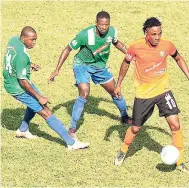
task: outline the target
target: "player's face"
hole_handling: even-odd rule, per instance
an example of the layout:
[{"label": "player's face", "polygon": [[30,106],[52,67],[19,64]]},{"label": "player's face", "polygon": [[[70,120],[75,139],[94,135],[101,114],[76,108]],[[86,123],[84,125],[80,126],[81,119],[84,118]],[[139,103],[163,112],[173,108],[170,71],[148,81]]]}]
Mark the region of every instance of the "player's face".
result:
[{"label": "player's face", "polygon": [[97,31],[98,29],[99,34],[103,35],[107,33],[110,25],[110,19],[104,18],[98,18],[98,19],[96,23]]},{"label": "player's face", "polygon": [[146,37],[146,39],[150,44],[152,46],[157,46],[159,43],[162,33],[161,27],[159,26],[153,26],[155,27],[148,28],[145,33]]},{"label": "player's face", "polygon": [[22,40],[26,47],[29,49],[33,48],[35,46],[37,38],[37,35],[38,34],[34,33],[31,32],[26,35],[28,36],[22,36]]}]

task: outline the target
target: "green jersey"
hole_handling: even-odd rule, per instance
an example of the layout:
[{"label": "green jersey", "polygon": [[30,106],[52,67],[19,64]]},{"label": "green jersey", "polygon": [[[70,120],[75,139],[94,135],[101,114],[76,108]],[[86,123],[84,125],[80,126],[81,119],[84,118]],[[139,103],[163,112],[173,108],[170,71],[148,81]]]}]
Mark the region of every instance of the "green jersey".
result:
[{"label": "green jersey", "polygon": [[80,46],[80,48],[79,52],[75,55],[74,60],[74,65],[78,65],[82,64],[91,65],[99,68],[103,68],[107,66],[106,65],[110,52],[110,47],[112,42],[115,43],[117,42],[117,31],[114,27],[110,26],[108,32],[102,37],[98,36],[96,33],[96,26],[91,26],[87,28],[78,33],[74,39],[69,43],[69,45],[72,49],[77,50]]},{"label": "green jersey", "polygon": [[11,94],[12,95],[18,95],[24,93],[25,91],[20,85],[18,81],[18,79],[25,79],[29,81],[30,83],[30,71],[31,61],[29,55],[26,51],[26,47],[25,46],[20,39],[20,38],[15,36],[10,39],[8,43],[7,48],[6,54],[4,58],[4,65],[3,70],[4,82],[4,86],[7,92]]}]

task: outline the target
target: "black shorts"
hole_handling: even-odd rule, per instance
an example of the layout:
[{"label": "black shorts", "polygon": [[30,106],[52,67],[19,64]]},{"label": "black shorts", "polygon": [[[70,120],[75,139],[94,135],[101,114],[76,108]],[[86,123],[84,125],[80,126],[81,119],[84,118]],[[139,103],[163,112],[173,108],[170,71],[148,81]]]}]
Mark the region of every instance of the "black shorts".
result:
[{"label": "black shorts", "polygon": [[174,115],[179,113],[180,111],[177,106],[176,102],[173,95],[171,91],[167,91],[169,92],[166,92],[153,98],[145,99],[135,98],[134,102],[132,120],[133,118],[133,125],[142,126],[152,114],[154,110],[155,104],[156,104],[159,110],[159,116],[162,117],[162,116],[167,117],[171,115]]}]

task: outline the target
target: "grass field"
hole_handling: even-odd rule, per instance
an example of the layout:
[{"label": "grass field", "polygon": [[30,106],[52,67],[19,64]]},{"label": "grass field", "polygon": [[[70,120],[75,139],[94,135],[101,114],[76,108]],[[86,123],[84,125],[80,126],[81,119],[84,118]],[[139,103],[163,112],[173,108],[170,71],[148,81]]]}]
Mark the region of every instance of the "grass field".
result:
[{"label": "grass field", "polygon": [[[15,133],[23,118],[25,106],[21,104],[8,95],[2,87],[1,96],[2,100],[1,109],[1,180],[1,187],[92,187],[96,186],[101,187],[189,187],[189,175],[175,170],[173,166],[168,167],[161,162],[159,152],[164,145],[171,144],[171,134],[164,118],[159,118],[157,107],[152,117],[147,122],[129,150],[129,155],[121,167],[115,167],[113,163],[116,154],[122,143],[127,127],[120,124],[118,111],[112,102],[110,96],[99,86],[91,85],[91,93],[83,115],[79,123],[78,135],[81,140],[90,142],[90,149],[81,151],[71,152],[66,149],[65,144],[46,124],[38,115],[31,121],[30,131],[39,137],[35,140],[15,139]],[[32,75],[32,80],[51,101],[50,106],[55,114],[69,127],[71,116],[72,107],[78,94],[74,84],[74,78],[72,70],[73,57],[76,52],[72,52],[62,68],[61,73],[53,84],[48,85],[47,80],[57,63],[61,51],[78,32],[89,25],[94,24],[96,13],[103,9],[109,12],[111,16],[111,24],[117,28],[119,39],[128,46],[130,42],[143,37],[142,25],[146,18],[153,16],[159,17],[163,24],[163,37],[170,39],[174,43],[189,65],[189,27],[188,23],[189,17],[189,2],[93,2],[62,2],[58,1],[38,2],[34,1],[14,2],[3,1],[2,6],[2,52],[4,56],[6,44],[11,36],[18,35],[24,26],[29,25],[36,29],[38,36],[36,47],[29,52],[33,63],[41,65],[42,69]],[[184,149],[185,162],[189,161],[189,82],[173,60],[169,57],[170,84],[181,112],[179,116],[183,130],[185,151]],[[133,80],[133,66],[131,66],[128,74],[123,84],[122,92],[127,101],[129,109],[131,115],[134,95]],[[112,46],[111,53],[108,66],[117,79],[120,65],[124,56]]]}]

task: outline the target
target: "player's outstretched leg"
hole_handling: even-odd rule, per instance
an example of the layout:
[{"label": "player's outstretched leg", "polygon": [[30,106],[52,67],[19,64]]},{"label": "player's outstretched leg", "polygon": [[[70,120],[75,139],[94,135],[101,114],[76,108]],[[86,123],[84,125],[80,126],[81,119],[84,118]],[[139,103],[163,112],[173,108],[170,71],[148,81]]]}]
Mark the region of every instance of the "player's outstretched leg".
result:
[{"label": "player's outstretched leg", "polygon": [[24,118],[19,128],[20,129],[17,129],[16,133],[16,137],[21,138],[33,139],[37,138],[37,136],[32,134],[29,130],[29,123],[35,115],[36,114],[31,108],[27,107],[27,109],[26,109]]},{"label": "player's outstretched leg", "polygon": [[71,136],[76,140],[77,140],[76,133],[77,123],[79,120],[83,111],[84,107],[87,102],[87,100],[80,96],[79,95],[75,102],[73,107],[72,114],[71,123],[69,131],[70,136]]},{"label": "player's outstretched leg", "polygon": [[69,150],[74,150],[86,148],[89,146],[89,143],[79,142],[81,141],[75,140],[69,135],[67,130],[66,129],[64,125],[60,120],[56,118],[56,116],[52,114],[51,116],[46,119],[46,122],[51,128],[52,129],[65,141],[67,145]]}]

